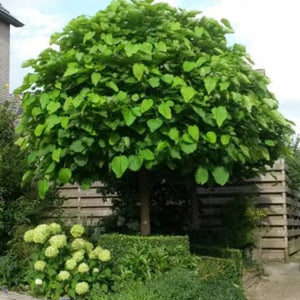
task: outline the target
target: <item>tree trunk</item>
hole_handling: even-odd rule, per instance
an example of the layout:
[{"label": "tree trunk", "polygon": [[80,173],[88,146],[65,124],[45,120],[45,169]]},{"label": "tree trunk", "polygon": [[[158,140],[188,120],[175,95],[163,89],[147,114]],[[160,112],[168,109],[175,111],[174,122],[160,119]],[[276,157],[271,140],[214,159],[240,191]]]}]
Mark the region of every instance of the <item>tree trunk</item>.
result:
[{"label": "tree trunk", "polygon": [[190,187],[191,206],[191,217],[193,230],[195,230],[196,231],[200,229],[199,218],[199,204],[197,192],[197,186],[196,184],[192,184]]},{"label": "tree trunk", "polygon": [[140,232],[142,236],[150,235],[151,231],[150,222],[150,186],[147,172],[143,167],[139,172],[139,185],[140,205],[141,213]]}]

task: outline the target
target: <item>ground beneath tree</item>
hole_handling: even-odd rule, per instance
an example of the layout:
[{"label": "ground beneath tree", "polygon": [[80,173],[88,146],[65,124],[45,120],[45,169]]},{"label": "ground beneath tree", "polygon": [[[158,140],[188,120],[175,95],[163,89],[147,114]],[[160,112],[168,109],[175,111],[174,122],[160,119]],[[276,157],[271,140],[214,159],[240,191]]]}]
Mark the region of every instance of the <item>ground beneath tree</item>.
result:
[{"label": "ground beneath tree", "polygon": [[299,254],[291,259],[290,263],[286,264],[281,263],[267,264],[263,267],[267,276],[263,276],[261,280],[247,290],[247,294],[248,300],[300,300],[300,254]]}]

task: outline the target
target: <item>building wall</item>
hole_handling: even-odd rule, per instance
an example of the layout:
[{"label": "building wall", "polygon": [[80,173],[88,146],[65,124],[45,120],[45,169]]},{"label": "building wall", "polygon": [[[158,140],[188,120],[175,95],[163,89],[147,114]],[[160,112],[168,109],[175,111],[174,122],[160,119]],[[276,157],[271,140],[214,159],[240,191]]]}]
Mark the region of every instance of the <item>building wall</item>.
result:
[{"label": "building wall", "polygon": [[0,102],[2,102],[8,100],[9,92],[9,88],[5,85],[9,83],[9,73],[10,41],[10,26],[0,20]]}]

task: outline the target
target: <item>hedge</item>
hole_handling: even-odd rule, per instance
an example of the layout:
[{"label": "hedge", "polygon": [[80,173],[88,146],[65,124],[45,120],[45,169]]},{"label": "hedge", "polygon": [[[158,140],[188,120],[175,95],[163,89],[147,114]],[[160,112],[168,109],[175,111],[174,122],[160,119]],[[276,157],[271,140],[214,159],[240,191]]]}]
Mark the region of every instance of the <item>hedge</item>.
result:
[{"label": "hedge", "polygon": [[143,236],[135,235],[113,234],[104,234],[99,237],[98,243],[102,248],[110,249],[112,256],[112,261],[117,261],[121,259],[127,253],[130,248],[135,247],[145,248],[160,247],[167,249],[169,253],[174,253],[178,251],[184,255],[190,255],[189,246],[189,241],[188,236]]},{"label": "hedge", "polygon": [[199,256],[203,256],[214,257],[219,258],[230,259],[234,261],[236,270],[236,274],[239,274],[240,279],[241,278],[243,274],[243,264],[242,253],[240,250],[236,249],[225,248],[213,247],[209,247],[198,245],[192,244],[191,243],[190,248],[191,253],[195,254]]}]

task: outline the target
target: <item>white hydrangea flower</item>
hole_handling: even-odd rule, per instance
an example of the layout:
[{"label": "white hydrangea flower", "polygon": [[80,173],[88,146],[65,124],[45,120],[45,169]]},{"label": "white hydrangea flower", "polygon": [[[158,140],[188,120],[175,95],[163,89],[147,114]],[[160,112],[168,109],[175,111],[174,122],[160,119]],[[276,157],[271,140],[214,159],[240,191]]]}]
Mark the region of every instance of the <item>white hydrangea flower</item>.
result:
[{"label": "white hydrangea flower", "polygon": [[75,238],[77,238],[81,237],[84,232],[85,232],[85,228],[81,225],[80,224],[77,224],[73,225],[70,231],[71,235]]},{"label": "white hydrangea flower", "polygon": [[78,267],[78,269],[77,269],[79,273],[85,273],[89,271],[89,266],[85,263],[81,263]]},{"label": "white hydrangea flower", "polygon": [[61,270],[57,276],[58,280],[61,281],[65,281],[69,279],[70,277],[70,273],[68,271],[62,270],[62,272]]},{"label": "white hydrangea flower", "polygon": [[42,225],[38,225],[34,230],[34,233],[33,240],[35,243],[44,244],[48,238],[50,234],[49,226],[45,224],[40,224]]},{"label": "white hydrangea flower", "polygon": [[33,230],[29,230],[25,232],[24,237],[24,241],[28,243],[33,242],[34,234],[34,230],[32,229]]},{"label": "white hydrangea flower", "polygon": [[87,253],[90,253],[93,249],[94,247],[92,243],[88,242],[86,242],[85,245],[85,251],[86,249]]},{"label": "white hydrangea flower", "polygon": [[62,231],[60,224],[53,222],[55,223],[51,223],[49,226],[49,229],[53,235],[61,233]]},{"label": "white hydrangea flower", "polygon": [[37,260],[39,261],[36,261],[34,265],[34,269],[38,271],[43,271],[46,265],[46,262],[42,260]]},{"label": "white hydrangea flower", "polygon": [[75,292],[79,295],[81,295],[87,293],[89,291],[89,287],[88,283],[84,282],[80,282],[76,284],[75,288]]},{"label": "white hydrangea flower", "polygon": [[48,257],[56,257],[58,255],[59,251],[56,247],[50,246],[48,246],[45,250],[45,256]]},{"label": "white hydrangea flower", "polygon": [[75,252],[74,252],[72,257],[77,263],[82,261],[84,259],[84,255],[85,251],[84,250],[80,250]]},{"label": "white hydrangea flower", "polygon": [[89,257],[90,259],[94,259],[98,258],[99,253],[104,250],[99,246],[96,247],[96,248],[89,253]]},{"label": "white hydrangea flower", "polygon": [[50,245],[59,249],[60,248],[62,248],[66,246],[67,244],[67,240],[65,235],[63,234],[58,234],[60,235],[55,235],[50,238],[49,241]]},{"label": "white hydrangea flower", "polygon": [[94,274],[99,273],[99,269],[97,268],[93,268],[93,273],[96,273]]},{"label": "white hydrangea flower", "polygon": [[98,255],[99,260],[103,261],[101,262],[106,262],[110,260],[111,258],[111,254],[109,250],[102,250]]},{"label": "white hydrangea flower", "polygon": [[75,250],[80,250],[85,249],[86,241],[84,239],[80,238],[76,238],[72,243],[72,248]]},{"label": "white hydrangea flower", "polygon": [[43,283],[44,282],[40,279],[38,277],[35,281],[35,285],[42,285]]},{"label": "white hydrangea flower", "polygon": [[68,270],[74,270],[77,264],[76,260],[74,259],[68,259],[65,264],[65,268]]}]

